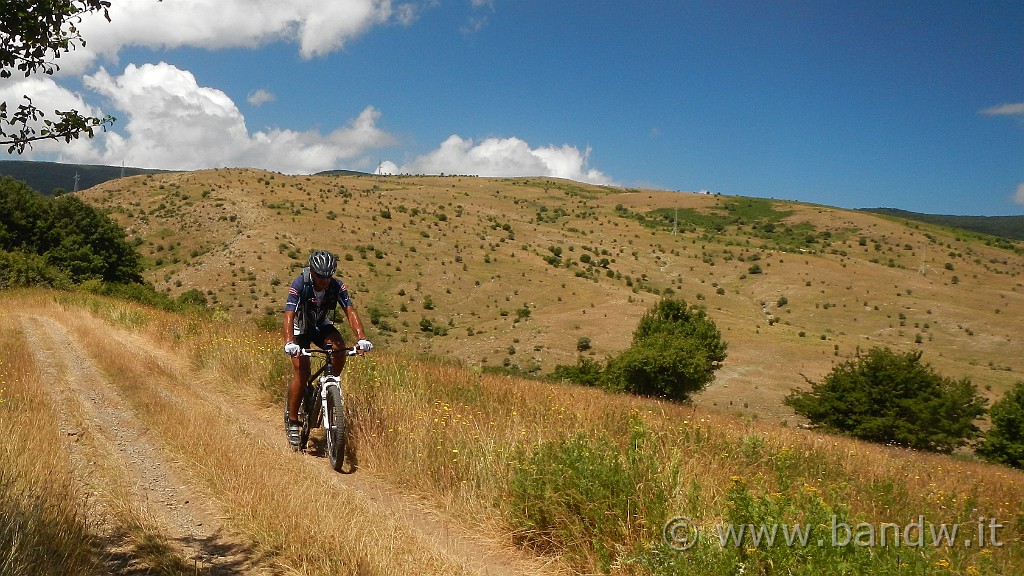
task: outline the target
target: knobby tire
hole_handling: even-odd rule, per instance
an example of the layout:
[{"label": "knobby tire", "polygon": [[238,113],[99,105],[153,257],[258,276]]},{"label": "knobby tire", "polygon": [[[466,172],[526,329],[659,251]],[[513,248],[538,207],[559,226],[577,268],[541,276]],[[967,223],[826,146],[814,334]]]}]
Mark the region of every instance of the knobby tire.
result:
[{"label": "knobby tire", "polygon": [[341,471],[345,455],[346,441],[346,424],[341,389],[337,386],[328,386],[327,407],[331,429],[327,430],[327,450],[332,468],[336,471]]}]

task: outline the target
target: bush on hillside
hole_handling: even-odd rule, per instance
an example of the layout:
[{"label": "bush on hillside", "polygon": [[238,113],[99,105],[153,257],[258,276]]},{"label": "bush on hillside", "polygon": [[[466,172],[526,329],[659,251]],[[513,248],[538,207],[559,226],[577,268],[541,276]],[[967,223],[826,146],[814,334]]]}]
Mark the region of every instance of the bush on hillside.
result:
[{"label": "bush on hillside", "polygon": [[198,289],[192,288],[179,295],[177,299],[177,303],[183,306],[190,307],[204,308],[208,306],[208,301],[204,293]]},{"label": "bush on hillside", "polygon": [[664,298],[642,318],[634,334],[631,346],[618,356],[610,359],[604,374],[604,382],[607,387],[640,395],[663,397],[676,400],[687,400],[692,393],[700,391],[713,380],[715,371],[720,368],[726,357],[726,346],[715,323],[707,315],[704,307],[688,304],[682,299]]},{"label": "bush on hillside", "polygon": [[989,461],[1014,467],[1024,469],[1024,379],[1017,382],[1005,396],[993,404],[990,411],[991,428],[976,449],[977,454]]},{"label": "bush on hillside", "polygon": [[549,377],[549,378],[557,381],[567,381],[588,386],[596,386],[600,385],[604,368],[600,362],[579,355],[577,365],[557,365]]},{"label": "bush on hillside", "polygon": [[828,430],[846,434],[864,440],[944,453],[948,453],[978,436],[981,432],[974,422],[985,413],[985,400],[978,395],[976,387],[966,378],[958,381],[942,377],[920,362],[921,352],[896,353],[885,347],[876,347],[837,366],[820,382],[811,382],[811,391],[794,390],[784,401],[796,412]]}]

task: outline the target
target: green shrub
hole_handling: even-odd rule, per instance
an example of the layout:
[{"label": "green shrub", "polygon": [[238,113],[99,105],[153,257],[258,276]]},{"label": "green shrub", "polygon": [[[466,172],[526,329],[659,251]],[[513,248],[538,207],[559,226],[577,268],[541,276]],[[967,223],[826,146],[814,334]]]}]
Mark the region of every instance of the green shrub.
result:
[{"label": "green shrub", "polygon": [[822,425],[828,430],[847,434],[864,440],[944,453],[948,453],[979,435],[980,431],[974,421],[985,413],[985,400],[977,395],[976,387],[967,378],[957,381],[939,376],[929,366],[920,364],[921,351],[899,354],[883,347],[876,347],[839,365],[819,383],[811,382],[811,391],[794,390],[784,402],[813,423]]},{"label": "green shrub", "polygon": [[520,449],[508,487],[508,515],[516,540],[544,552],[561,552],[576,560],[607,572],[623,553],[635,552],[648,544],[642,538],[659,532],[666,519],[671,486],[675,479],[672,473],[660,474],[663,464],[653,448],[643,421],[635,417],[630,420],[631,437],[628,445],[623,448],[605,436],[594,438],[581,433],[540,444],[529,451]]},{"label": "green shrub", "polygon": [[182,293],[177,299],[178,305],[205,308],[208,304],[208,300],[200,289],[192,288]]},{"label": "green shrub", "polygon": [[565,381],[588,386],[598,386],[601,382],[603,371],[603,367],[600,363],[580,355],[576,366],[568,365],[557,365],[549,377],[551,380],[560,381]]},{"label": "green shrub", "polygon": [[1024,469],[1024,379],[1017,382],[1005,396],[993,404],[990,410],[991,427],[982,443],[976,448],[976,452],[985,459],[992,462]]},{"label": "green shrub", "polygon": [[609,388],[649,396],[660,396],[677,400],[685,400],[693,393],[701,390],[710,382],[726,357],[726,346],[715,323],[707,317],[705,308],[698,306],[688,306],[683,299],[665,298],[642,318],[634,334],[631,347],[609,361],[605,373],[605,383]]},{"label": "green shrub", "polygon": [[591,339],[588,337],[580,337],[577,341],[576,348],[578,351],[583,352],[590,350],[592,346]]},{"label": "green shrub", "polygon": [[43,286],[64,289],[70,288],[72,283],[68,275],[47,263],[44,257],[30,252],[17,250],[12,252],[0,251],[0,290],[8,288],[35,286]]}]

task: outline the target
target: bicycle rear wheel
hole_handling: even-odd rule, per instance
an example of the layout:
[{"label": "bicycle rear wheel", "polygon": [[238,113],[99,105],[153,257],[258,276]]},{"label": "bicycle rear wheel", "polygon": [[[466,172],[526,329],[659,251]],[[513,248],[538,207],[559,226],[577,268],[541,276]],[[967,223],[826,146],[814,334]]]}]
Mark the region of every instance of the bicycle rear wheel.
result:
[{"label": "bicycle rear wheel", "polygon": [[325,422],[329,422],[330,425],[327,430],[327,450],[332,468],[336,471],[341,471],[345,455],[346,441],[346,426],[343,402],[340,387],[331,385],[327,389],[327,408],[328,412],[325,416]]}]

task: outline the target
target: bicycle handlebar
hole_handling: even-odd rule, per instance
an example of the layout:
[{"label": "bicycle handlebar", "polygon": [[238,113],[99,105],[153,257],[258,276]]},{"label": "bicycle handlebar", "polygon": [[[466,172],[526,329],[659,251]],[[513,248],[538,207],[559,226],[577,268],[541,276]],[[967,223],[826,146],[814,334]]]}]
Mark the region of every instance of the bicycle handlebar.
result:
[{"label": "bicycle handlebar", "polygon": [[[311,356],[314,354],[321,354],[326,355],[328,352],[322,349],[300,349],[299,354],[303,356]],[[347,356],[354,356],[359,354],[358,346],[353,346],[350,348],[345,348],[344,351]],[[341,353],[341,350],[336,351]]]}]

